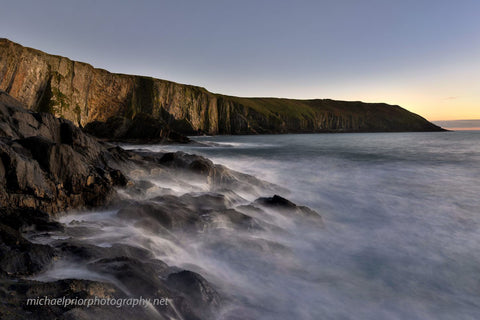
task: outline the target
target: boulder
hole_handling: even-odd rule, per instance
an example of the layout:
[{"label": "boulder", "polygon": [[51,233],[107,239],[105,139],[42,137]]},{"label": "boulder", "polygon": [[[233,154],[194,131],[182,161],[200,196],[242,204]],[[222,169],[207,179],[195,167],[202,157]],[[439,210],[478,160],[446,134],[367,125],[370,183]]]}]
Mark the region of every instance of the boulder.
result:
[{"label": "boulder", "polygon": [[[315,211],[305,206],[299,206],[292,202],[278,195],[275,195],[271,197],[265,197],[259,198],[253,202],[254,205],[259,205],[263,207],[273,209],[280,213],[285,214],[291,217],[299,216],[305,218],[309,221],[322,225],[323,223],[322,217]],[[301,222],[301,220],[297,220],[295,221]]]}]

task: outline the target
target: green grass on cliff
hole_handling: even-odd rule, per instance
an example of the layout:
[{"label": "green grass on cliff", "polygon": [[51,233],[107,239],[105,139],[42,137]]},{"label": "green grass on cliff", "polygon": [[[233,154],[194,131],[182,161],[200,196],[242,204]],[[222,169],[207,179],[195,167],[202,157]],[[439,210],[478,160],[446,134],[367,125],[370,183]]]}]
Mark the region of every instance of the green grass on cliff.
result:
[{"label": "green grass on cliff", "polygon": [[254,110],[267,116],[279,116],[301,118],[310,117],[314,116],[316,112],[315,109],[310,106],[306,100],[300,100],[276,98],[247,98],[228,96],[222,96],[226,99]]}]

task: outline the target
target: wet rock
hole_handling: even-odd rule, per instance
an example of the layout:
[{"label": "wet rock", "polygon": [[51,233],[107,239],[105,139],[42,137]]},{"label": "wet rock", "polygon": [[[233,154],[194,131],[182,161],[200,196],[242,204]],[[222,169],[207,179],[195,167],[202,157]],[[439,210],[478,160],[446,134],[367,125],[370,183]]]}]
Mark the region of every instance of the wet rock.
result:
[{"label": "wet rock", "polygon": [[64,229],[63,225],[57,221],[53,221],[48,213],[40,210],[28,208],[17,209],[13,208],[4,208],[0,208],[0,223],[8,226],[16,230],[23,231],[27,229],[33,231],[43,232],[44,231],[63,231]]},{"label": "wet rock", "polygon": [[128,294],[140,296],[150,296],[159,294],[162,296],[168,296],[169,292],[163,289],[164,287],[160,277],[168,268],[166,264],[159,260],[152,259],[145,262],[136,259],[123,256],[117,256],[119,257],[108,258],[104,258],[89,264],[89,268],[95,271],[115,278],[128,290]]},{"label": "wet rock", "polygon": [[274,197],[267,198],[269,197],[261,198],[257,199],[256,202],[257,203],[267,206],[272,207],[277,207],[284,208],[293,209],[297,207],[294,203],[284,198],[277,195],[272,196]]},{"label": "wet rock", "polygon": [[[2,302],[0,309],[0,318],[12,320],[25,319],[82,319],[79,317],[70,317],[78,313],[86,315],[95,315],[100,310],[110,316],[103,319],[126,319],[125,315],[133,316],[132,308],[117,308],[114,306],[90,306],[92,307],[69,305],[65,306],[54,303],[47,305],[35,305],[36,298],[63,299],[93,299],[96,297],[101,298],[122,298],[127,297],[112,284],[93,281],[68,279],[50,282],[41,282],[26,280],[8,280],[1,280],[0,295]],[[135,308],[133,311],[137,314],[139,319],[148,319],[143,308]],[[27,305],[27,299],[32,299],[29,305]]]},{"label": "wet rock", "polygon": [[167,230],[174,230],[184,232],[203,232],[226,228],[237,228],[240,230],[263,230],[262,223],[251,217],[232,208],[232,204],[223,194],[211,193],[189,193],[178,197],[171,195],[158,196],[148,201],[139,202],[135,202],[119,210],[117,215],[121,218],[132,219],[136,220],[136,226],[154,232],[160,232],[164,234],[168,234]]},{"label": "wet rock", "polygon": [[179,171],[181,175],[188,176],[185,174],[190,173],[197,178],[203,178],[205,182],[210,186],[211,190],[215,192],[227,189],[246,192],[251,194],[260,193],[267,189],[273,192],[285,192],[285,189],[252,176],[235,171],[221,165],[215,164],[210,160],[201,156],[189,154],[179,151],[175,152],[162,153],[144,152],[139,152],[139,154],[165,167]]},{"label": "wet rock", "polygon": [[52,262],[54,255],[54,250],[49,246],[37,244],[34,244],[24,239],[20,233],[12,228],[3,224],[0,224],[0,270],[11,276],[25,276],[34,274],[40,271],[46,266]]},{"label": "wet rock", "polygon": [[165,274],[171,269],[161,261],[153,259],[148,261],[142,262],[136,259],[124,257],[116,257],[109,259],[102,259],[89,265],[90,269],[110,277],[114,277],[122,286],[122,290],[132,296],[136,297],[140,296],[155,299],[168,298],[168,305],[155,307],[162,316],[175,319],[180,318],[193,320],[210,319],[207,315],[212,315],[214,310],[217,306],[218,299],[215,291],[207,281],[202,278],[191,284],[198,287],[200,286],[206,294],[200,295],[198,290],[192,291],[184,291],[185,285],[169,282],[170,276],[164,281]]},{"label": "wet rock", "polygon": [[173,201],[166,201],[162,203],[150,201],[139,204],[132,205],[122,209],[118,212],[118,216],[122,218],[135,219],[141,221],[140,225],[152,231],[160,231],[164,228],[170,230],[177,229],[185,229],[192,228],[201,223],[201,218],[199,214],[174,197],[165,196],[163,199],[169,199]]},{"label": "wet rock", "polygon": [[26,209],[21,210],[9,208],[0,208],[0,270],[6,275],[10,277],[17,276],[27,276],[35,274],[39,272],[49,265],[53,260],[55,256],[54,249],[47,245],[37,244],[31,242],[24,238],[20,231],[27,229],[40,231],[61,230],[62,228],[58,223],[50,221],[49,216],[45,213],[38,210]]},{"label": "wet rock", "polygon": [[223,194],[208,192],[206,193],[188,193],[180,196],[178,200],[182,203],[185,203],[187,206],[203,213],[212,210],[222,210],[226,209],[232,205],[232,204]]},{"label": "wet rock", "polygon": [[188,270],[186,270],[176,273],[170,274],[167,279],[167,284],[172,290],[181,292],[186,298],[195,311],[201,315],[205,316],[212,315],[214,312],[219,310],[222,304],[220,296],[214,288],[199,274]]},{"label": "wet rock", "polygon": [[255,200],[254,205],[258,205],[269,208],[277,210],[279,213],[283,213],[301,216],[315,222],[319,224],[323,224],[322,218],[318,213],[311,209],[305,206],[298,206],[292,202],[278,195],[274,195],[273,197],[267,197],[259,198]]},{"label": "wet rock", "polygon": [[71,261],[87,261],[89,262],[100,259],[112,259],[116,257],[124,257],[132,259],[145,260],[153,259],[152,253],[148,250],[137,247],[124,244],[115,244],[110,247],[101,247],[73,239],[66,241],[60,241],[53,243],[59,257],[65,258]]},{"label": "wet rock", "polygon": [[161,188],[157,186],[151,182],[147,180],[139,180],[137,181],[131,181],[132,185],[125,189],[125,193],[129,195],[131,197],[135,199],[145,199],[149,193],[150,192],[155,191],[159,192],[162,191],[168,194],[169,190],[168,188]]}]

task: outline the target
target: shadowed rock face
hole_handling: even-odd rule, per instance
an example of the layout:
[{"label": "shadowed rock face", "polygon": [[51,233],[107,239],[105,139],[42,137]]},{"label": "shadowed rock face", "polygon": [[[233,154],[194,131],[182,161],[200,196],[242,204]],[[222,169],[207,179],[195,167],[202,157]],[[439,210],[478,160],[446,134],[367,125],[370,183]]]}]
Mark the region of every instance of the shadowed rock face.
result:
[{"label": "shadowed rock face", "polygon": [[111,166],[114,161],[106,162],[113,157],[110,152],[93,138],[86,135],[77,127],[67,120],[55,118],[53,115],[44,113],[33,113],[23,109],[20,103],[5,93],[0,91],[0,203],[2,207],[15,208],[32,208],[44,210],[51,213],[72,208],[97,206],[106,203],[112,194],[114,186],[121,186],[126,184],[127,180],[122,172]]},{"label": "shadowed rock face", "polygon": [[96,121],[88,123],[82,130],[98,138],[112,141],[152,143],[187,143],[191,140],[174,130],[171,124],[167,124],[164,120],[153,118],[150,114],[140,113],[130,120],[124,117],[110,117],[106,122]]},{"label": "shadowed rock face", "polygon": [[397,106],[378,103],[349,102],[324,99],[310,100],[302,100],[267,98],[241,98],[211,93],[204,88],[180,84],[168,81],[145,77],[110,73],[104,70],[94,68],[90,65],[21,46],[6,39],[0,39],[0,88],[27,105],[30,109],[52,113],[70,120],[82,126],[94,121],[106,121],[110,118],[119,116],[131,119],[137,114],[145,113],[174,125],[176,130],[184,134],[202,133],[215,134],[297,133],[314,132],[437,131],[441,129],[419,116]]}]

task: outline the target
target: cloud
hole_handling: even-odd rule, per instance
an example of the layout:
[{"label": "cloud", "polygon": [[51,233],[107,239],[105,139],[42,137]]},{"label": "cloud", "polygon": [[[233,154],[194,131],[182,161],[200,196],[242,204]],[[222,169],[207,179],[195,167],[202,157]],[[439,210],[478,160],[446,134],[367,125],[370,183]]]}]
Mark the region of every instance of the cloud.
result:
[{"label": "cloud", "polygon": [[445,100],[454,100],[460,98],[457,96],[451,96],[444,99]]}]

